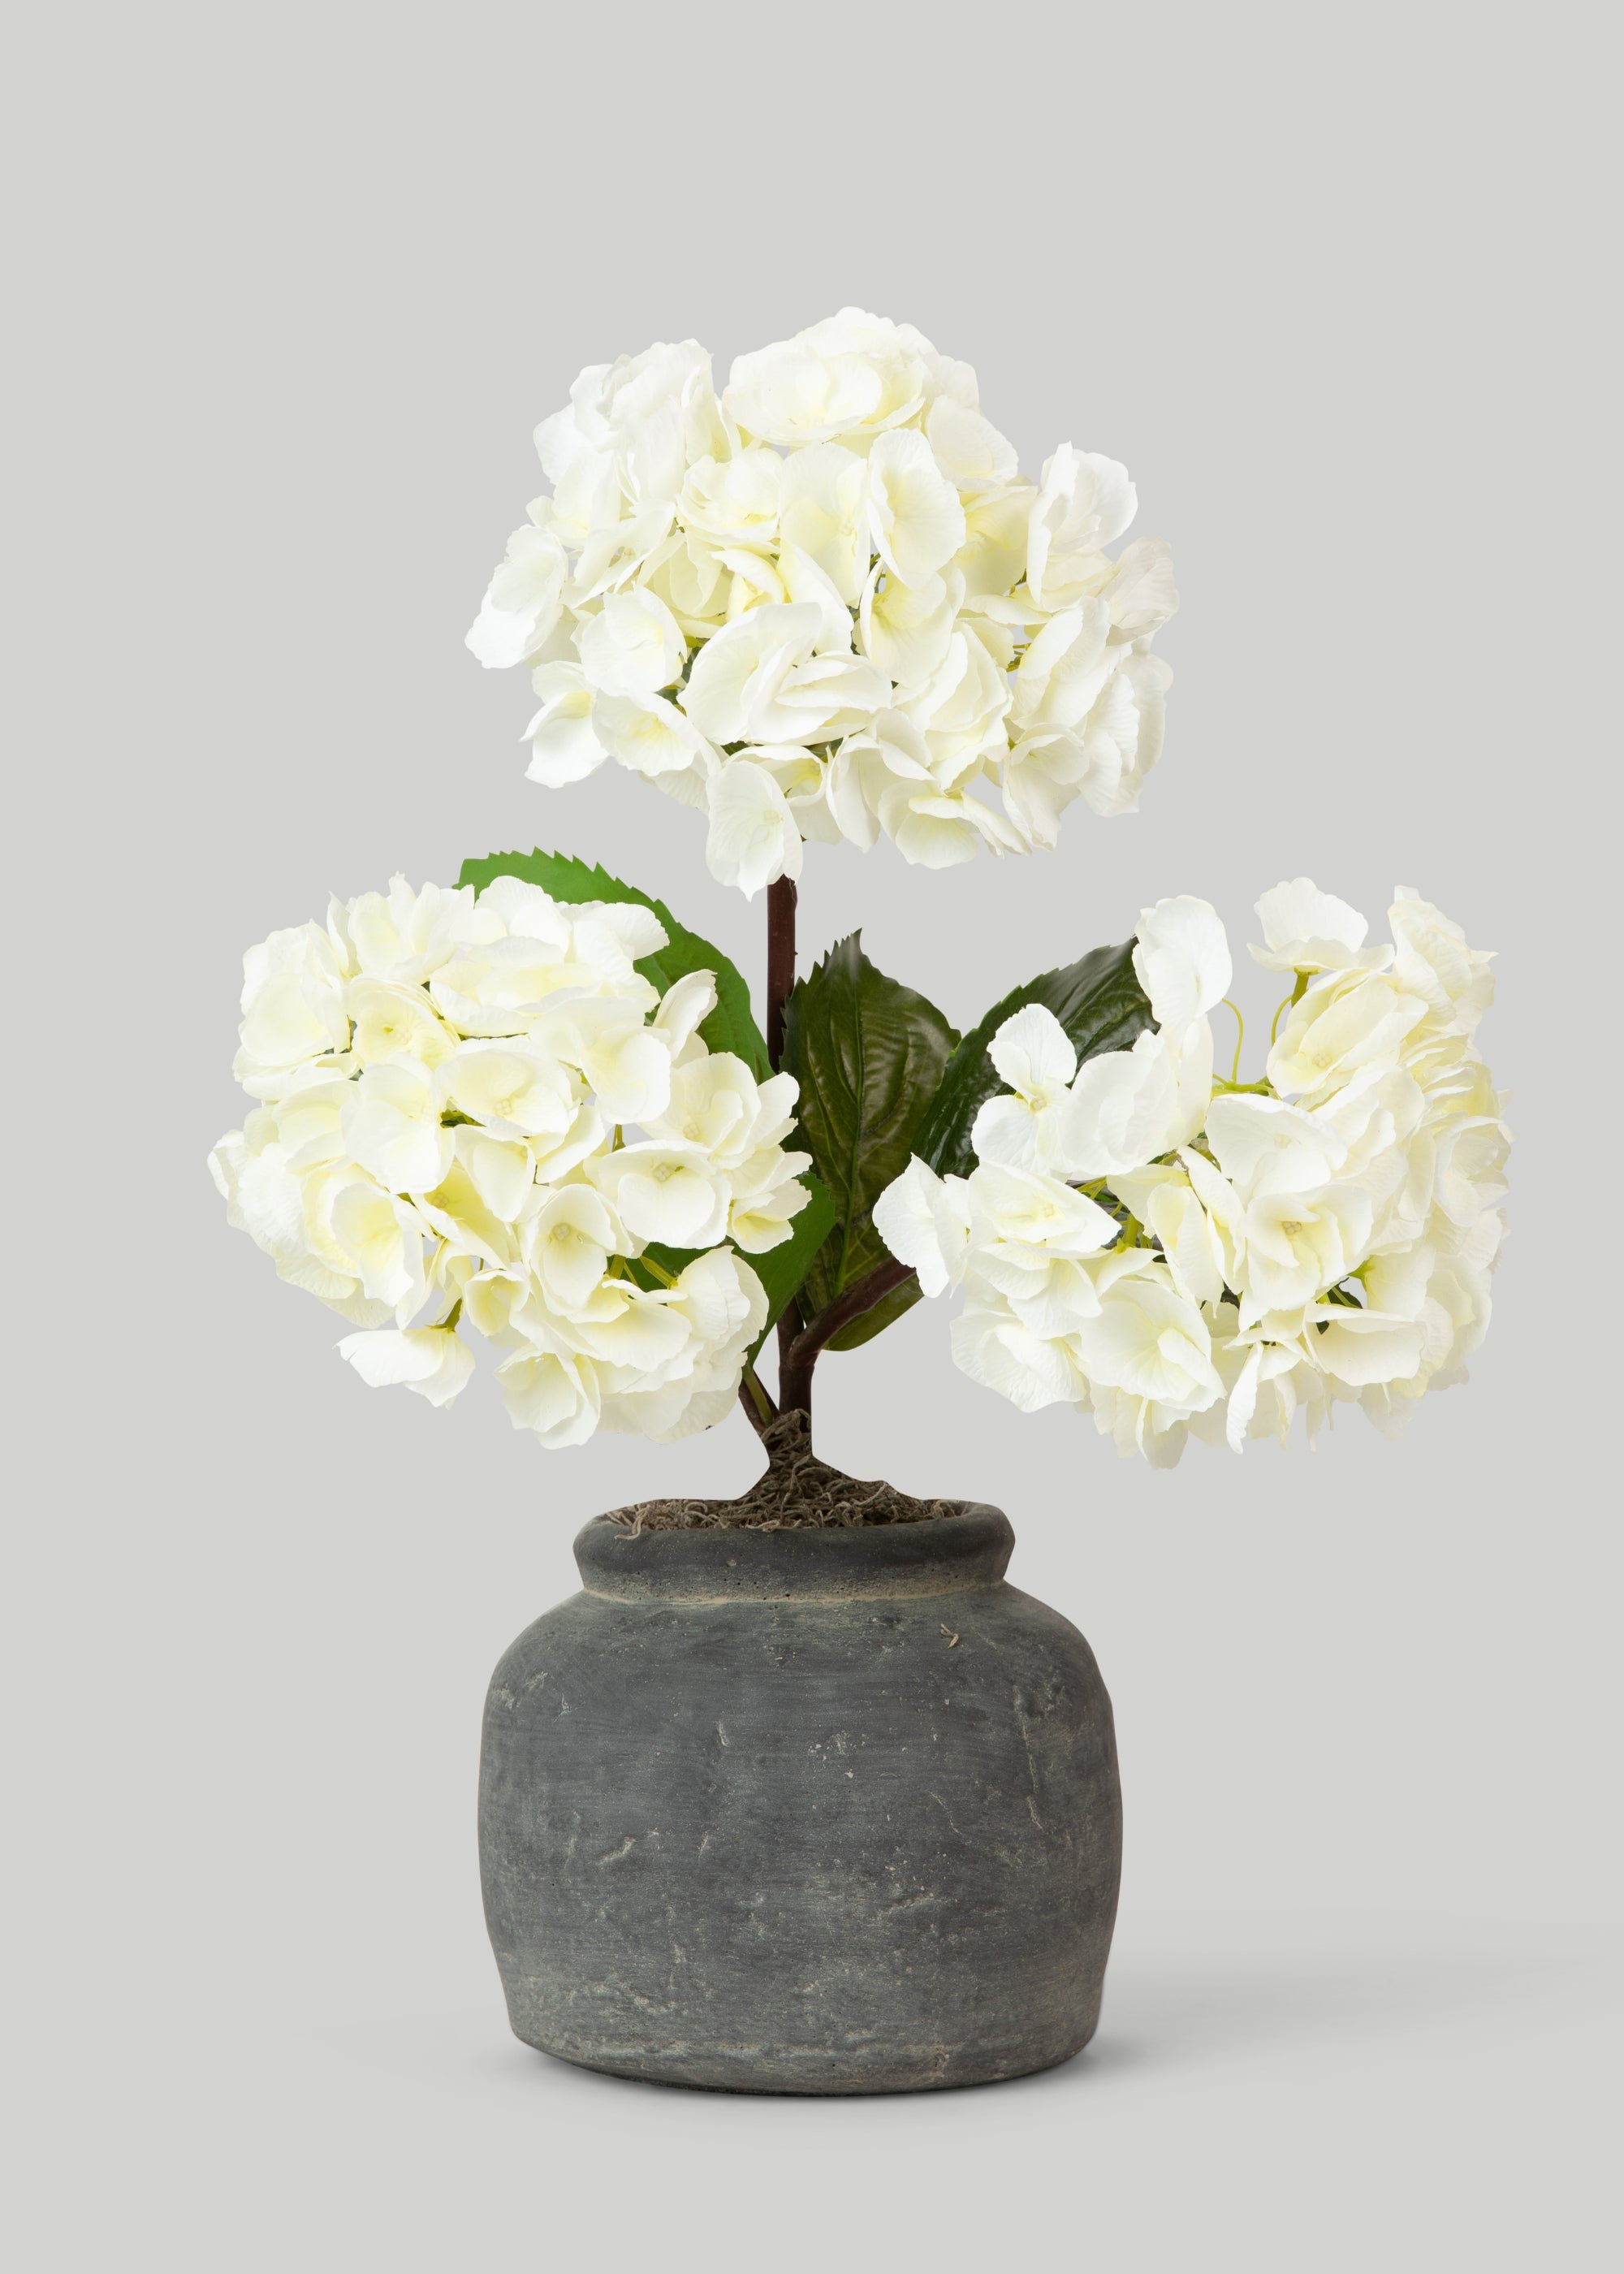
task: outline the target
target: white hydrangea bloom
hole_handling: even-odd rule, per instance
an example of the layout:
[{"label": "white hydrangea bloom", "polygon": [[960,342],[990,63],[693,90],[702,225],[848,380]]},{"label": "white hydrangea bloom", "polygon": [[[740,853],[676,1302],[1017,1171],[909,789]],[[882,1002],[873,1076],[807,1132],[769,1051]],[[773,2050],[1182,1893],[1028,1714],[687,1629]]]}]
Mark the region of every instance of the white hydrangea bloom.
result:
[{"label": "white hydrangea bloom", "polygon": [[[766,1293],[747,1259],[782,1244],[808,1198],[806,1154],[786,1149],[798,1092],[787,1073],[760,1082],[736,1056],[710,1052],[698,1028],[717,1003],[712,975],[694,972],[660,995],[635,966],[667,944],[664,926],[635,903],[561,904],[524,880],[500,877],[482,892],[410,888],[398,877],[387,891],[332,905],[328,922],[280,932],[246,954],[238,1075],[259,1105],[209,1156],[231,1222],[247,1231],[287,1280],[314,1293],[356,1329],[338,1348],[369,1385],[402,1384],[438,1406],[453,1401],[473,1371],[462,1322],[504,1352],[497,1374],[510,1417],[549,1447],[581,1442],[600,1426],[673,1439],[722,1419],[736,1397],[746,1355],[767,1320]],[[637,594],[605,636],[610,670],[657,672],[668,627]],[[650,480],[671,479],[669,458],[639,457],[632,437],[624,463]],[[647,1254],[650,1245],[680,1252],[670,1265]]]},{"label": "white hydrangea bloom", "polygon": [[490,586],[467,644],[485,666],[530,667],[538,706],[525,730],[530,779],[562,787],[612,760],[707,816],[711,872],[748,894],[799,871],[802,842],[894,843],[906,860],[926,867],[1054,847],[1064,809],[1079,799],[1101,816],[1132,810],[1161,748],[1169,670],[1147,649],[1178,603],[1166,545],[1143,538],[1110,555],[1135,513],[1134,486],[1116,461],[1062,445],[1034,483],[1021,477],[1012,446],[980,411],[975,376],[909,327],[850,307],[787,340],[738,358],[718,397],[708,353],[692,340],[583,371],[566,408],[537,428],[537,447],[553,493],[533,501]]},{"label": "white hydrangea bloom", "polygon": [[1267,942],[1257,960],[1297,977],[1262,1082],[1214,1082],[1209,1016],[1230,983],[1229,951],[1215,911],[1199,900],[1169,899],[1142,913],[1132,961],[1155,1020],[1132,1046],[1082,1063],[1053,1013],[1032,1004],[1005,1020],[989,1047],[1006,1090],[980,1109],[971,1136],[979,1165],[968,1178],[938,1175],[917,1157],[877,1201],[873,1220],[894,1256],[916,1270],[923,1293],[966,1292],[951,1344],[959,1367],[1027,1412],[1061,1401],[1087,1411],[1121,1451],[1170,1466],[1191,1435],[1238,1451],[1249,1436],[1286,1436],[1300,1410],[1312,1439],[1341,1401],[1358,1404],[1382,1429],[1400,1427],[1425,1391],[1458,1382],[1487,1325],[1509,1142],[1500,1099],[1471,1039],[1492,993],[1487,955],[1469,947],[1459,928],[1408,890],[1395,898],[1391,943],[1366,948],[1365,918],[1300,877],[1259,901]]}]

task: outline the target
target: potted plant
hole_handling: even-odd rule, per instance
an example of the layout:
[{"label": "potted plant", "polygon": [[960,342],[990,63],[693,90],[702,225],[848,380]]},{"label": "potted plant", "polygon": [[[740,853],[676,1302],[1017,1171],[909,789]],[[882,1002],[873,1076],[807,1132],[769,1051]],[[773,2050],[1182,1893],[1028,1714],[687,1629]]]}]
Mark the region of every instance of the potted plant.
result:
[{"label": "potted plant", "polygon": [[644,890],[563,855],[501,855],[464,862],[457,887],[368,892],[249,951],[237,1074],[257,1106],[210,1157],[235,1223],[353,1328],[338,1347],[365,1380],[449,1402],[488,1339],[510,1418],[555,1449],[609,1427],[670,1440],[744,1411],[768,1455],[763,1477],[737,1502],[660,1500],[592,1521],[575,1542],[583,1590],[526,1630],[496,1669],[486,1707],[479,1820],[487,1916],[515,2031],[580,2064],[692,2085],[840,2092],[987,2082],[1067,2059],[1094,2029],[1116,1899],[1121,1812],[1109,1701],[1086,1642],[1064,1620],[1004,1583],[1013,1533],[1000,1511],[844,1477],[813,1450],[813,1381],[823,1353],[861,1346],[921,1297],[962,1290],[955,1363],[1026,1410],[1069,1401],[1127,1453],[1171,1465],[1191,1435],[1231,1449],[1356,1402],[1385,1427],[1454,1380],[1486,1323],[1507,1138],[1473,1034],[1490,992],[1485,958],[1431,906],[1401,891],[1381,948],[1353,910],[1301,878],[1264,895],[1259,959],[1283,983],[1264,1071],[1214,1075],[1211,1019],[1230,984],[1225,932],[1207,902],[1175,897],[1143,912],[1135,938],[1016,987],[966,1035],[847,938],[798,975],[794,907],[804,840],[894,845],[924,866],[1049,848],[1068,803],[1127,810],[1158,750],[1167,674],[1147,645],[1175,602],[1163,546],[1109,554],[1134,503],[1122,468],[1063,447],[1032,486],[977,406],[974,376],[907,328],[852,311],[737,364],[720,397],[694,343],[590,370],[537,438],[553,488],[511,543],[469,640],[484,661],[532,669],[531,774],[560,786],[613,758],[705,815],[712,873],[768,903],[764,1019],[737,968]]}]

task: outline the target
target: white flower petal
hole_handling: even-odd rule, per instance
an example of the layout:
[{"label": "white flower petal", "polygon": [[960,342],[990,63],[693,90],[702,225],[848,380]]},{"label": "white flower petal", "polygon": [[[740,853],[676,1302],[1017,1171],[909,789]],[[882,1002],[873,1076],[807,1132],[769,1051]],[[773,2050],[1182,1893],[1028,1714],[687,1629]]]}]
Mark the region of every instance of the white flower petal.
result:
[{"label": "white flower petal", "polygon": [[749,896],[782,876],[799,877],[802,863],[801,840],[787,801],[770,772],[747,760],[738,758],[724,764],[710,785],[706,858],[712,874],[722,883],[738,887]]},{"label": "white flower petal", "polygon": [[1232,966],[1224,928],[1209,902],[1184,896],[1164,900],[1140,913],[1133,955],[1134,970],[1150,1001],[1157,1024],[1177,1035],[1223,999],[1231,983]]},{"label": "white flower petal", "polygon": [[938,1295],[962,1276],[968,1231],[963,1183],[958,1178],[943,1179],[917,1156],[911,1158],[907,1168],[882,1192],[872,1210],[875,1226],[894,1257],[914,1268],[926,1296]]},{"label": "white flower petal", "polygon": [[337,1346],[339,1352],[371,1387],[404,1385],[439,1407],[450,1404],[465,1386],[473,1371],[473,1356],[453,1331],[440,1327],[424,1329],[385,1330],[356,1334],[343,1338]]}]

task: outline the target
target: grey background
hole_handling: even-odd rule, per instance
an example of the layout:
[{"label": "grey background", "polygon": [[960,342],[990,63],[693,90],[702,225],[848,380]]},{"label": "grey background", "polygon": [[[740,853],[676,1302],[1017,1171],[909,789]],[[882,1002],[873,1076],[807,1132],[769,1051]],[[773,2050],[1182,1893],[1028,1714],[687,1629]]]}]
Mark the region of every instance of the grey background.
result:
[{"label": "grey background", "polygon": [[[1602,401],[1600,20],[1575,9],[369,9],[55,11],[11,49],[14,408],[11,1209],[8,1792],[13,2263],[33,2269],[332,2269],[1044,2262],[1133,2270],[1601,2267],[1617,1906],[1616,1766],[1616,701],[1603,564],[1619,513]],[[1303,870],[1380,918],[1395,881],[1416,885],[1503,957],[1486,1052],[1515,1097],[1516,1201],[1495,1324],[1470,1388],[1434,1398],[1396,1448],[1350,1416],[1320,1450],[1191,1457],[1169,1477],[1128,1465],[1065,1411],[1025,1419],[951,1370],[941,1306],[819,1375],[823,1449],[853,1471],[1001,1502],[1020,1534],[1014,1577],[1086,1628],[1117,1701],[1130,1828],[1122,1924],[1097,2046],[1050,2077],[962,2096],[826,2105],[665,2094],[555,2067],[509,2040],[478,1912],[471,1803],[482,1686],[509,1638],[574,1583],[568,1542],[587,1515],[654,1489],[736,1490],[756,1466],[742,1421],[670,1451],[613,1438],[549,1457],[507,1427],[487,1367],[452,1413],[365,1390],[331,1352],[340,1327],[225,1225],[202,1156],[241,1111],[229,1075],[241,949],[392,872],[451,879],[463,854],[538,842],[605,858],[756,968],[763,915],[708,879],[696,822],[613,770],[569,794],[522,779],[523,680],[479,671],[460,642],[537,475],[529,435],[583,363],[693,332],[727,361],[851,300],[913,321],[980,370],[984,404],[1033,470],[1062,438],[1124,458],[1182,584],[1167,753],[1136,819],[1070,818],[1056,857],[930,874],[812,847],[801,935],[813,951],[861,921],[870,953],[966,1021],[1020,976],[1130,930],[1142,903],[1180,890],[1211,896],[1242,943],[1257,892]]]}]

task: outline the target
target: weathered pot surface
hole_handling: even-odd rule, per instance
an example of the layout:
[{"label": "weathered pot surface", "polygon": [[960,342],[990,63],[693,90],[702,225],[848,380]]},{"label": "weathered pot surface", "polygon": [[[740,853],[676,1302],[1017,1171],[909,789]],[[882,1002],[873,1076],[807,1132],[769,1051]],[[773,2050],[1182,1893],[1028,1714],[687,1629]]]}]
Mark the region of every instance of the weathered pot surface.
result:
[{"label": "weathered pot surface", "polygon": [[1014,1534],[1000,1511],[981,1505],[919,1523],[833,1529],[631,1531],[609,1517],[589,1522],[575,1542],[583,1589],[530,1626],[499,1664],[486,1703],[479,1830],[486,1915],[515,2035],[548,2053],[598,2070],[686,2085],[763,2092],[869,2092],[961,2085],[1016,2076],[1066,2060],[1094,2034],[1117,1899],[1121,1817],[1110,1705],[1088,1645],[1064,1617],[1004,1582]]}]

